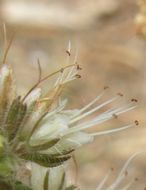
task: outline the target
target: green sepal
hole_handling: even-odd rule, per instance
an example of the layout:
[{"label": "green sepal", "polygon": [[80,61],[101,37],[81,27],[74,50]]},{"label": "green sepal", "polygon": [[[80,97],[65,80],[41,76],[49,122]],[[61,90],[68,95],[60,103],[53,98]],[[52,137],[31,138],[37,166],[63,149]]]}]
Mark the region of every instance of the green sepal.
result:
[{"label": "green sepal", "polygon": [[48,170],[44,179],[43,190],[48,190],[49,180],[48,181],[49,176],[49,172]]},{"label": "green sepal", "polygon": [[13,168],[14,162],[12,158],[8,156],[1,155],[0,158],[0,176],[2,176],[4,178],[12,175],[13,171]]},{"label": "green sepal", "polygon": [[22,103],[20,99],[21,98],[20,96],[16,98],[12,103],[9,110],[6,120],[5,124],[8,135],[9,140],[12,140],[15,136],[24,117],[26,113],[26,105]]},{"label": "green sepal", "polygon": [[58,156],[67,155],[73,152],[74,151],[76,150],[73,149],[69,149],[71,150],[66,150],[58,151],[57,153],[53,153],[49,152],[49,155],[54,156]]},{"label": "green sepal", "polygon": [[20,156],[23,158],[23,159],[31,161],[36,163],[42,166],[47,167],[54,167],[58,166],[62,164],[66,161],[70,159],[71,157],[70,155],[62,156],[54,157],[56,156],[50,156],[46,154],[40,154],[35,152],[33,153],[26,153]]},{"label": "green sepal", "polygon": [[1,156],[4,150],[4,144],[6,140],[1,134],[0,137],[0,154]]},{"label": "green sepal", "polygon": [[13,90],[12,79],[12,71],[5,65],[1,68],[0,72],[1,70],[1,74],[0,83],[1,83],[0,90],[0,128],[4,128],[4,123],[9,107],[11,103],[12,94]]}]

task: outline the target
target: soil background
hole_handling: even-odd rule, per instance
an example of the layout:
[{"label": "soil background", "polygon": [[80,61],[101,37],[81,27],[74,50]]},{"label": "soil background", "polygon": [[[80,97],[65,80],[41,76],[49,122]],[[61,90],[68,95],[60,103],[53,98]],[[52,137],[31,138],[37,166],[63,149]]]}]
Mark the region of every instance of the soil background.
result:
[{"label": "soil background", "polygon": [[[72,63],[77,51],[78,62],[83,68],[81,72],[82,78],[76,82],[71,83],[64,91],[63,96],[69,99],[69,107],[74,108],[81,107],[86,104],[94,98],[103,90],[104,86],[109,86],[110,88],[107,92],[107,97],[111,97],[120,92],[124,94],[123,100],[127,105],[133,97],[138,99],[138,107],[134,110],[127,113],[100,126],[95,126],[91,131],[95,131],[122,126],[131,123],[135,120],[139,120],[139,126],[114,134],[99,137],[95,139],[94,143],[82,148],[76,152],[76,157],[78,164],[78,183],[82,190],[94,190],[97,185],[106,174],[110,168],[114,168],[110,178],[107,183],[107,186],[114,180],[116,175],[128,158],[137,151],[146,149],[146,98],[146,42],[144,38],[136,33],[137,27],[135,23],[135,19],[138,9],[136,0],[69,0],[33,0],[29,1],[17,0],[0,0],[0,23],[1,27],[0,50],[1,58],[3,53],[3,38],[2,25],[6,22],[7,32],[9,37],[16,31],[15,39],[6,61],[13,66],[19,93],[25,93],[37,79],[38,75],[37,60],[39,57],[44,75],[52,72],[66,64],[67,60],[67,56],[65,52],[70,40],[72,48],[70,62]],[[137,178],[130,189],[135,190],[145,189],[146,184],[146,154],[144,153],[136,158],[129,166],[125,182]],[[71,175],[75,175],[75,167],[73,163],[70,171]],[[50,82],[46,82],[44,88],[49,87]]]}]

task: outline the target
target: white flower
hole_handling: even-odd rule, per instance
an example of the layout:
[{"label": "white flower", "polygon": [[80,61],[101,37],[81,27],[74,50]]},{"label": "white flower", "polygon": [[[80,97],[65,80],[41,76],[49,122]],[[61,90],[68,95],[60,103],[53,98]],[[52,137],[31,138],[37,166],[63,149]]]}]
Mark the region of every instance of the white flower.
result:
[{"label": "white flower", "polygon": [[126,112],[134,108],[136,106],[131,104],[121,107],[113,108],[97,115],[92,119],[88,121],[84,122],[81,122],[81,120],[97,111],[120,98],[120,97],[117,96],[98,105],[95,105],[95,107],[90,109],[102,95],[99,95],[95,100],[91,102],[83,108],[79,110],[65,110],[64,112],[65,102],[64,101],[45,116],[42,120],[33,134],[30,139],[30,143],[34,146],[43,143],[41,142],[46,142],[51,139],[60,139],[56,144],[47,150],[43,151],[44,154],[46,152],[51,154],[55,154],[58,152],[63,153],[63,151],[69,151],[75,149],[80,146],[82,145],[93,141],[94,136],[96,136],[108,134],[126,129],[133,126],[133,124],[124,127],[102,131],[91,133],[84,132],[84,130],[91,127],[102,123],[108,120],[113,118],[113,114],[117,116],[122,113]]}]

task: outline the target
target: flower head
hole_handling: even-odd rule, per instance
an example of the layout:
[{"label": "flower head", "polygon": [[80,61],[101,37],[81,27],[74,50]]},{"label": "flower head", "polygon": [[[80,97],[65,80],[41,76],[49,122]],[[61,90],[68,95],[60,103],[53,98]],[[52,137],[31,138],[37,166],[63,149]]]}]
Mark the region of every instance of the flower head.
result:
[{"label": "flower head", "polygon": [[[13,83],[12,69],[5,64],[1,67],[0,74],[0,175],[2,179],[7,178],[9,182],[16,174],[20,163],[32,162],[35,167],[45,168],[45,175],[55,175],[48,172],[48,168],[52,168],[61,165],[66,161],[70,159],[74,150],[80,146],[87,143],[92,142],[95,136],[103,135],[123,130],[133,126],[133,124],[124,127],[97,132],[90,133],[84,132],[84,130],[96,125],[100,124],[114,117],[116,117],[120,114],[132,109],[136,106],[132,104],[116,107],[105,111],[97,115],[92,119],[88,121],[84,121],[82,120],[120,98],[118,94],[115,97],[103,102],[104,103],[97,104],[98,100],[105,94],[103,93],[97,96],[94,100],[84,107],[80,109],[70,110],[64,110],[67,103],[66,99],[63,102],[60,98],[61,91],[67,83],[77,78],[81,78],[78,72],[81,68],[78,64],[67,65],[67,66],[43,78],[40,65],[38,61],[39,71],[39,77],[37,83],[23,96],[17,95]],[[55,75],[60,74],[51,90],[47,93],[43,94],[39,85],[50,77]],[[44,190],[47,189],[45,185]]]}]

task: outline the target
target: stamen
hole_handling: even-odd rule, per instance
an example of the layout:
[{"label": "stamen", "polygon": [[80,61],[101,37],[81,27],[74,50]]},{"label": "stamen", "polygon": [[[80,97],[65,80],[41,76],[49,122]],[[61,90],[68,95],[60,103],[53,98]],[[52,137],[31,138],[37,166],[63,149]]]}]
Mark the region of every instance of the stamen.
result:
[{"label": "stamen", "polygon": [[125,96],[120,92],[116,94],[120,96],[122,97]]},{"label": "stamen", "polygon": [[132,182],[128,183],[126,186],[121,189],[122,190],[128,190],[131,186],[133,184],[133,180]]},{"label": "stamen", "polygon": [[142,151],[140,151],[136,153],[131,156],[124,165],[119,174],[115,182],[113,182],[115,183],[111,185],[108,189],[109,190],[114,190],[116,187],[117,189],[117,187],[125,175],[124,175],[126,170],[127,170],[128,167],[132,160],[138,155],[142,153]]},{"label": "stamen", "polygon": [[[123,106],[124,107],[119,108],[109,111],[109,110],[99,115],[94,119],[92,119],[92,120],[88,122],[82,123],[74,127],[72,127],[68,130],[69,134],[71,132],[75,132],[81,130],[86,129],[93,126],[97,125],[106,121],[112,118],[114,113],[118,114],[117,115],[128,111],[132,109],[133,109],[133,107],[127,108]],[[71,124],[70,122],[69,124]]]},{"label": "stamen", "polygon": [[109,86],[104,86],[104,90],[109,89]]},{"label": "stamen", "polygon": [[67,56],[71,56],[71,43],[69,39],[68,48],[66,51],[66,53],[69,55]]},{"label": "stamen", "polygon": [[98,136],[110,134],[116,132],[117,132],[130,128],[134,126],[134,124],[130,124],[132,125],[128,125],[123,127],[112,129],[99,132],[91,133],[90,135],[94,136]]},{"label": "stamen", "polygon": [[111,169],[105,176],[102,181],[101,181],[96,189],[97,190],[101,190],[105,184],[109,177],[111,173]]},{"label": "stamen", "polygon": [[[97,111],[103,107],[116,100],[117,98],[117,96],[103,103],[89,111],[80,116],[76,117],[75,119],[71,120],[70,124],[71,124],[78,121],[79,120],[80,120],[89,115]],[[85,108],[84,109],[85,111]]]},{"label": "stamen", "polygon": [[137,120],[135,120],[135,124],[138,126],[139,125],[139,121]]},{"label": "stamen", "polygon": [[137,104],[138,100],[133,98],[131,100],[132,102],[136,102]]},{"label": "stamen", "polygon": [[72,119],[84,112],[88,109],[100,99],[104,94],[104,92],[102,92],[102,93],[97,96],[97,97],[84,107],[81,109],[75,114],[71,117]]},{"label": "stamen", "polygon": [[79,79],[80,77],[81,79],[81,75],[77,74],[74,76]]},{"label": "stamen", "polygon": [[118,117],[118,115],[117,114],[113,114],[113,116],[116,120]]},{"label": "stamen", "polygon": [[67,49],[66,52],[68,55],[69,56],[71,56],[71,54]]},{"label": "stamen", "polygon": [[[37,87],[43,82],[50,78],[51,77],[59,73],[60,71],[61,73],[61,69],[58,70],[50,74],[43,78],[39,81],[37,81],[37,82],[27,93],[23,98],[22,101],[24,101],[29,94]],[[72,65],[68,65],[63,68],[64,69],[65,69],[75,66],[75,64],[70,64]]]}]

